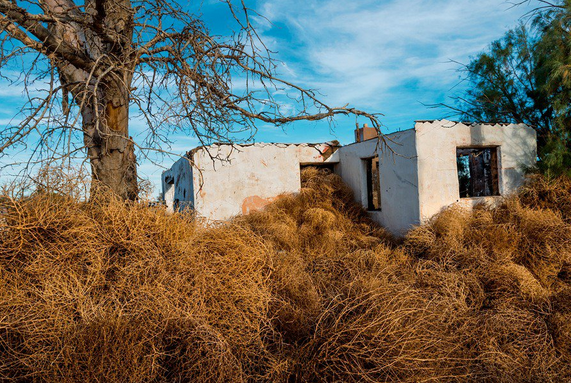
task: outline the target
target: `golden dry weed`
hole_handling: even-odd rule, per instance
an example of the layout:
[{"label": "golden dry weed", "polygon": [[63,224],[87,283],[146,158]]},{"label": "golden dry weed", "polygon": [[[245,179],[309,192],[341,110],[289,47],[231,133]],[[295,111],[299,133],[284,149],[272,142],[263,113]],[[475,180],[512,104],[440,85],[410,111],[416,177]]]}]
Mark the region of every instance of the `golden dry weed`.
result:
[{"label": "golden dry weed", "polygon": [[470,212],[451,207],[398,242],[368,219],[338,176],[307,168],[302,174],[304,186],[298,195],[286,195],[260,211],[212,228],[201,227],[190,214],[166,214],[163,208],[123,202],[103,193],[87,204],[76,194],[40,189],[28,197],[0,199],[0,379],[7,381],[38,381],[61,382],[94,381],[117,382],[177,381],[230,382],[253,381],[285,382],[330,381],[491,381],[504,382],[571,381],[571,180],[550,181],[537,177],[517,195],[495,208],[482,207]]}]

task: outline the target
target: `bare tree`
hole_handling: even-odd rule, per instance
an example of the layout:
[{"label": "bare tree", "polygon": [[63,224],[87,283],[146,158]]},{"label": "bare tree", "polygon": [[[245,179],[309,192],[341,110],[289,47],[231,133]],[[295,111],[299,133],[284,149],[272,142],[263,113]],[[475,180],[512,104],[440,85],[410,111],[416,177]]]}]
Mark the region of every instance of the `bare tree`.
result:
[{"label": "bare tree", "polygon": [[[72,0],[0,0],[0,26],[2,34],[2,55],[0,59],[0,75],[27,88],[28,102],[22,110],[21,122],[3,131],[0,136],[0,155],[15,145],[25,145],[30,136],[38,137],[41,155],[48,158],[60,158],[75,153],[85,153],[91,165],[92,177],[108,186],[125,199],[136,199],[138,195],[135,144],[129,134],[129,111],[135,106],[148,124],[148,134],[144,147],[148,149],[159,149],[169,142],[169,134],[176,132],[195,135],[204,144],[215,141],[232,142],[240,132],[255,133],[256,120],[279,125],[300,120],[316,120],[330,118],[337,114],[366,116],[379,129],[377,116],[345,106],[332,108],[319,100],[315,92],[298,86],[278,77],[276,71],[277,65],[250,22],[249,14],[253,12],[244,3],[234,4],[226,0],[237,27],[233,35],[226,38],[212,36],[198,16],[189,13],[176,3],[162,0],[88,0],[76,3]],[[285,112],[283,97],[275,95],[284,92],[296,106],[294,112]],[[23,66],[20,72],[8,70],[15,64]],[[30,84],[40,84],[41,91],[31,89]]]}]

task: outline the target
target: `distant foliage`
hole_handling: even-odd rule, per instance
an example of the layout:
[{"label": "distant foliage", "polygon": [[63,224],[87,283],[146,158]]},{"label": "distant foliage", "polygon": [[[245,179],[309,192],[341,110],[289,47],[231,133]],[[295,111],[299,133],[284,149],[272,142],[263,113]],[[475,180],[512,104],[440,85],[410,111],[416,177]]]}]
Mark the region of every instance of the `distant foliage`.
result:
[{"label": "distant foliage", "polygon": [[412,232],[399,243],[368,219],[338,176],[307,168],[302,174],[304,186],[298,195],[285,195],[264,210],[206,229],[189,214],[167,214],[163,208],[103,197],[88,204],[64,194],[43,189],[24,198],[0,198],[0,378],[7,381],[90,382],[145,382],[154,381],[240,382],[251,381],[286,382],[461,381],[534,382],[571,381],[571,181],[566,178],[551,180],[538,176],[519,194],[493,209],[481,207],[470,213],[453,207]]},{"label": "distant foliage", "polygon": [[486,52],[482,53],[472,60],[465,68],[470,86],[464,95],[458,98],[458,110],[465,120],[525,123],[535,128],[538,135],[539,159],[539,169],[549,177],[555,177],[562,174],[571,175],[571,43],[569,32],[571,28],[571,0],[562,0],[538,14],[529,27],[523,24],[508,32],[503,38],[492,43]]}]

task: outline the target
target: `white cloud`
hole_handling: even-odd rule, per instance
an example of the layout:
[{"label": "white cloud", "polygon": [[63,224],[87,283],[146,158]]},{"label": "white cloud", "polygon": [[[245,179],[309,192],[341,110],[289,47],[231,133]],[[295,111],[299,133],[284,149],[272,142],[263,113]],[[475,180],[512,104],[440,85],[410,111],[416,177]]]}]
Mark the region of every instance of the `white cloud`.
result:
[{"label": "white cloud", "polygon": [[424,92],[408,93],[403,87],[412,82],[422,89],[429,91],[435,88],[445,92],[458,81],[458,75],[454,71],[457,67],[451,60],[467,63],[470,57],[483,50],[492,41],[501,37],[508,28],[515,26],[519,17],[529,10],[529,6],[514,7],[509,3],[499,0],[409,0],[375,1],[367,0],[348,2],[337,0],[266,0],[260,6],[260,12],[272,22],[274,27],[269,29],[267,21],[262,26],[264,35],[271,35],[272,40],[280,39],[281,56],[307,86],[317,87],[323,92],[330,103],[341,104],[348,102],[359,105],[376,106],[386,113],[395,94],[416,101],[432,102],[422,99]]},{"label": "white cloud", "polygon": [[[409,128],[413,120],[427,118],[427,109],[419,103],[438,103],[458,80],[457,67],[451,60],[467,63],[470,57],[483,50],[492,41],[502,36],[507,29],[516,25],[518,18],[533,7],[533,3],[518,7],[502,0],[278,0],[253,0],[251,5],[264,17],[252,16],[269,50],[280,52],[276,57],[284,62],[278,69],[282,76],[306,87],[319,90],[330,105],[337,106],[350,102],[354,106],[385,114],[384,122],[395,122],[390,128],[400,127],[403,120]],[[256,139],[266,141],[321,141],[331,139],[326,123],[311,123],[290,126],[287,132],[264,125],[260,126],[260,134]],[[0,111],[0,127],[8,124],[24,102],[22,85],[7,86],[5,81],[0,80],[0,99],[4,104]],[[219,24],[213,29],[225,34],[227,10],[218,0],[208,0],[195,7]],[[181,154],[198,145],[198,140],[190,136],[179,135],[171,138],[174,143],[169,150]],[[158,186],[162,169],[139,155],[141,175],[148,177]],[[337,132],[340,140],[351,139],[354,118],[338,118]],[[136,141],[142,141],[147,131],[146,122],[132,115],[131,132]],[[243,79],[237,76],[233,85],[236,92],[245,90]],[[282,91],[275,91],[274,95],[284,108],[289,108]],[[168,167],[176,158],[162,160],[150,153],[151,157]],[[249,90],[262,90],[260,83],[252,82]]]}]

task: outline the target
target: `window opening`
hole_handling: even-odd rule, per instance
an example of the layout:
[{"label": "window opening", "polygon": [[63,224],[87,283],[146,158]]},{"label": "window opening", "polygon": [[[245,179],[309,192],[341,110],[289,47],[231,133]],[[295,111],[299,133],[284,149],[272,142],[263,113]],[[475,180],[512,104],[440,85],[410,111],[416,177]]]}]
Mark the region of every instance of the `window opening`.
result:
[{"label": "window opening", "polygon": [[306,168],[311,167],[321,170],[326,170],[332,173],[334,172],[335,166],[336,163],[330,162],[325,162],[321,163],[314,163],[300,164],[300,170],[302,170]]},{"label": "window opening", "polygon": [[461,198],[492,196],[499,195],[498,162],[497,147],[490,147],[486,148],[457,148],[457,165],[459,185],[459,193]]},{"label": "window opening", "polygon": [[381,192],[380,187],[379,164],[379,160],[378,155],[372,158],[364,159],[366,164],[367,184],[367,206],[368,210],[372,211],[377,210],[381,210]]}]

